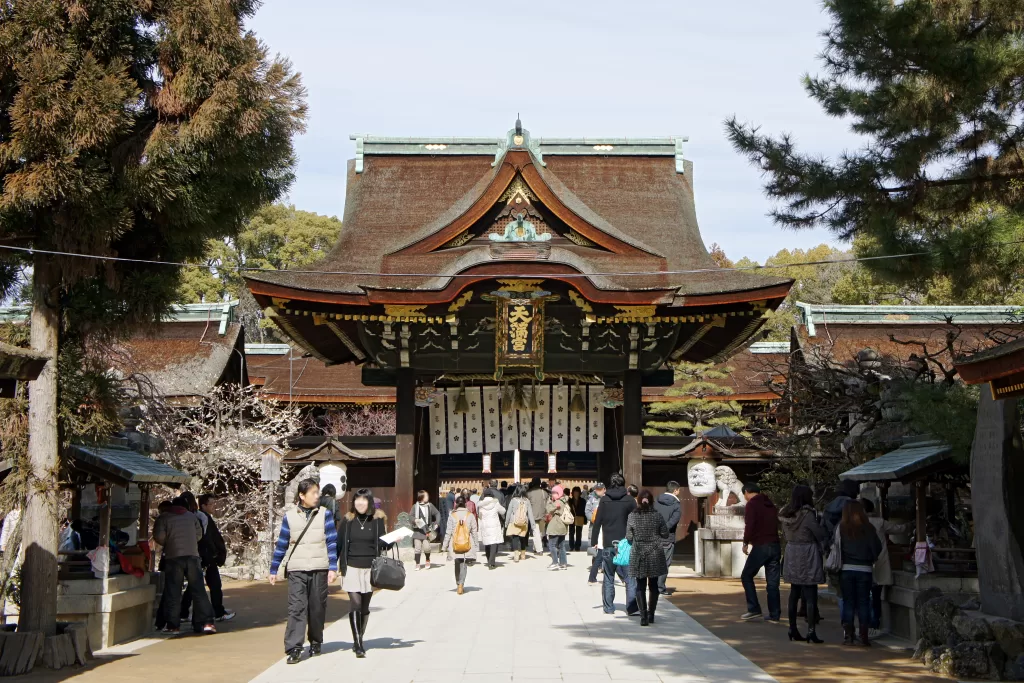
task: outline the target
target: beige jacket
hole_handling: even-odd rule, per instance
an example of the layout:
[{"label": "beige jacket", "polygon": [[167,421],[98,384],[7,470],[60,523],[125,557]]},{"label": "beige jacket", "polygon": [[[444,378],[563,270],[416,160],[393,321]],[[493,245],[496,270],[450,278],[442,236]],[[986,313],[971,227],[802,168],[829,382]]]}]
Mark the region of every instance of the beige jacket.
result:
[{"label": "beige jacket", "polygon": [[889,534],[902,534],[907,533],[909,525],[892,523],[880,517],[870,517],[870,521],[875,528],[882,545],[882,550],[873,566],[873,582],[877,585],[882,586],[893,585],[894,581],[890,558],[887,546]]},{"label": "beige jacket", "polygon": [[328,570],[330,565],[327,545],[325,523],[326,515],[321,512],[315,515],[300,543],[296,546],[296,541],[309,520],[304,514],[296,509],[287,513],[290,536],[289,546],[282,565],[288,571],[319,571]]}]

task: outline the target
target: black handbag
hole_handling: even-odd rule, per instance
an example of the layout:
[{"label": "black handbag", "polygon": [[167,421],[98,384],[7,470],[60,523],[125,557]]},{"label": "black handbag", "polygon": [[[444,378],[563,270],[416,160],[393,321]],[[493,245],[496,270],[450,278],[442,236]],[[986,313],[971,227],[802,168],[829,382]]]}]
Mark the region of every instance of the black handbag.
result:
[{"label": "black handbag", "polygon": [[384,590],[399,590],[404,587],[406,579],[406,571],[404,566],[397,556],[397,546],[395,546],[395,556],[391,557],[383,554],[372,560],[370,578],[372,587]]}]

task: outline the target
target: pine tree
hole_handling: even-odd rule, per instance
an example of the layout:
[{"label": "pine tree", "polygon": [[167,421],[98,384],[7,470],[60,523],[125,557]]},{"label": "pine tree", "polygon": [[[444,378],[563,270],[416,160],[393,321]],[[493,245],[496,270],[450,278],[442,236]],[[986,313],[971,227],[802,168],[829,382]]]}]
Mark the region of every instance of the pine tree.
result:
[{"label": "pine tree", "polygon": [[[200,257],[209,239],[234,235],[247,217],[282,194],[293,180],[292,136],[302,128],[305,115],[304,90],[287,61],[269,58],[265,47],[242,25],[259,4],[254,0],[15,0],[0,5],[0,245],[136,259],[179,261]],[[155,321],[175,297],[179,274],[174,268],[35,253],[31,260],[33,281],[31,347],[56,359],[59,340],[86,333],[123,333],[133,325]],[[30,389],[28,498],[23,518],[24,559],[21,628],[55,633],[57,547],[56,490],[58,454],[57,363],[51,362]]]},{"label": "pine tree", "polygon": [[725,124],[733,145],[765,172],[767,195],[780,203],[771,216],[782,225],[795,228],[826,227],[841,239],[865,238],[874,253],[939,252],[933,257],[873,262],[875,268],[913,279],[936,271],[947,273],[963,287],[978,265],[997,263],[998,243],[1011,234],[1024,209],[1024,94],[1019,82],[1024,71],[1024,3],[1013,0],[826,0],[824,4],[834,23],[824,34],[823,75],[804,77],[806,91],[831,116],[850,120],[852,130],[868,139],[864,147],[831,160],[799,151],[791,135],[766,136],[754,125],[741,123],[734,117]]},{"label": "pine tree", "polygon": [[666,390],[666,397],[680,397],[674,401],[654,402],[648,408],[648,413],[661,419],[649,419],[645,426],[645,435],[678,435],[705,431],[716,426],[724,426],[741,433],[748,421],[741,416],[742,407],[738,402],[729,400],[728,396],[735,392],[721,380],[727,380],[733,369],[729,367],[720,367],[710,363],[696,363],[680,362],[675,368],[675,380],[678,385]]}]

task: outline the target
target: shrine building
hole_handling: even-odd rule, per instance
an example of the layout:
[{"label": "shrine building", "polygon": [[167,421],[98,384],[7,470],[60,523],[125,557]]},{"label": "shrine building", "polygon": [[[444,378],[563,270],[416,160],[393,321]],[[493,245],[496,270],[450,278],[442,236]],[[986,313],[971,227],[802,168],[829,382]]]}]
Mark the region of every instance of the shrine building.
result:
[{"label": "shrine building", "polygon": [[518,122],[503,138],[413,138],[354,136],[356,155],[348,164],[346,204],[339,242],[325,259],[300,271],[248,272],[247,285],[269,318],[308,354],[328,365],[355,364],[366,387],[395,387],[396,427],[393,502],[407,509],[417,488],[435,492],[439,482],[466,471],[508,480],[558,473],[560,479],[603,478],[620,469],[629,483],[641,484],[642,388],[672,385],[671,361],[720,361],[744,346],[788,293],[792,280],[719,269],[706,250],[698,229],[694,203],[692,163],[682,157],[683,138],[599,139],[534,139]]}]

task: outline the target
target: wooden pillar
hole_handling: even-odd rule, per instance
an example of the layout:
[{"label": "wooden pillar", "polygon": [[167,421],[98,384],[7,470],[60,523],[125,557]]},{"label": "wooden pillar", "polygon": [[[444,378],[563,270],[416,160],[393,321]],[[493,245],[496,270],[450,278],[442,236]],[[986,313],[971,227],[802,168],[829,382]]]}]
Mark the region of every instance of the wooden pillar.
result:
[{"label": "wooden pillar", "polygon": [[926,539],[926,484],[924,480],[920,480],[915,483],[916,532],[916,542],[924,542]]},{"label": "wooden pillar", "polygon": [[412,368],[400,368],[397,372],[396,403],[396,444],[395,467],[395,509],[406,510],[412,508],[414,492],[414,479],[416,448],[415,429],[416,431],[415,378]]},{"label": "wooden pillar", "polygon": [[76,521],[81,520],[81,495],[82,491],[81,486],[76,485],[72,490],[72,496],[69,514],[69,519],[72,521]]},{"label": "wooden pillar", "polygon": [[623,474],[627,485],[632,484],[642,488],[642,378],[639,370],[626,370],[623,381],[624,395],[623,461]]},{"label": "wooden pillar", "polygon": [[[111,522],[111,510],[112,486],[109,484],[104,484],[105,496],[105,502],[100,513],[99,542],[98,547],[107,549],[109,560],[107,566],[109,569],[109,562],[114,560],[109,554],[109,549]],[[101,579],[106,580],[109,572],[105,571]],[[106,588],[104,584],[104,592],[106,592]]]},{"label": "wooden pillar", "polygon": [[137,542],[140,543],[149,539],[149,526],[151,507],[151,500],[150,487],[140,485],[140,501],[139,524],[137,538]]}]

